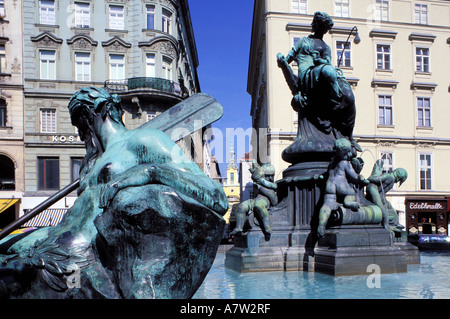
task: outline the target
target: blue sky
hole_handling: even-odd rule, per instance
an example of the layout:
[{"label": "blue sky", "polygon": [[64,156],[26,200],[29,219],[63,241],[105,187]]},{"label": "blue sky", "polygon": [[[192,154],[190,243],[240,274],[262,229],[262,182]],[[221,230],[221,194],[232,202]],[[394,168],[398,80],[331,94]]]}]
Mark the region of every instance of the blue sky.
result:
[{"label": "blue sky", "polygon": [[[220,129],[223,133],[224,139],[223,143],[226,150],[224,161],[228,161],[228,153],[230,145],[226,145],[226,128],[241,128],[245,130],[251,127],[251,118],[250,114],[251,98],[247,91],[247,79],[254,0],[229,0],[225,1],[209,0],[189,0],[189,4],[199,59],[198,75],[202,92],[209,94],[219,101],[224,108],[224,115],[220,120],[214,123],[213,127]],[[237,160],[244,155],[241,151],[237,150]],[[222,163],[221,168],[222,177],[226,174]]]}]

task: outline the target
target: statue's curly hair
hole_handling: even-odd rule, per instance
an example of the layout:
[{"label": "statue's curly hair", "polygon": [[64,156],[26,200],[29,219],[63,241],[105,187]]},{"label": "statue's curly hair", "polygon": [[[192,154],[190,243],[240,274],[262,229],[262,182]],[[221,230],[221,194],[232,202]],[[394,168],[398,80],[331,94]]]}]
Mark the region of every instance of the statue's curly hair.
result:
[{"label": "statue's curly hair", "polygon": [[334,23],[332,19],[327,13],[318,11],[316,12],[315,12],[312,24],[313,30],[318,26],[320,26],[321,29],[329,31],[334,25]]},{"label": "statue's curly hair", "polygon": [[342,150],[350,150],[352,147],[351,142],[346,138],[339,138],[335,140],[335,143],[333,148],[337,151]]},{"label": "statue's curly hair", "polygon": [[96,113],[101,115],[104,118],[108,114],[112,115],[113,120],[120,122],[123,112],[120,97],[116,94],[110,94],[105,88],[88,87],[90,88],[82,88],[73,95],[70,100],[68,106],[72,124],[75,125],[82,109],[87,108]]}]

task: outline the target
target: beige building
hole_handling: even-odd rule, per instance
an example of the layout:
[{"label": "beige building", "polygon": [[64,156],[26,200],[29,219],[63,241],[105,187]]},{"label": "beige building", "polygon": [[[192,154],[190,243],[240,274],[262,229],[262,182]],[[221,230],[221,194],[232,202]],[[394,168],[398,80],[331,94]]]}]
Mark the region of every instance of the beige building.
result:
[{"label": "beige building", "polygon": [[24,133],[23,116],[23,87],[22,38],[22,0],[8,1],[0,0],[0,146],[0,228],[13,221],[19,214],[24,186],[23,173],[24,169],[23,152]]},{"label": "beige building", "polygon": [[[297,115],[290,106],[292,96],[276,60],[277,53],[287,54],[297,39],[311,34],[311,23],[315,11],[326,11],[333,19],[335,27],[323,38],[332,50],[332,63],[337,66],[344,47],[340,68],[353,88],[356,100],[357,113],[354,135],[364,151],[360,155],[365,161],[364,176],[369,176],[376,159],[383,159],[387,171],[400,167],[406,168],[409,175],[406,182],[389,193],[391,202],[396,209],[405,213],[400,213],[400,221],[411,233],[448,234],[448,217],[447,198],[450,194],[450,170],[447,165],[450,154],[450,85],[450,2],[437,0],[416,1],[409,0],[255,0],[251,48],[248,78],[248,92],[252,97],[251,115],[254,129],[267,128],[267,150],[258,148],[255,136],[252,143],[262,161],[266,154],[276,169],[278,179],[282,178],[282,171],[290,165],[281,159],[281,151],[291,144],[297,133]],[[356,28],[361,39],[359,44],[354,43],[355,34]]]}]

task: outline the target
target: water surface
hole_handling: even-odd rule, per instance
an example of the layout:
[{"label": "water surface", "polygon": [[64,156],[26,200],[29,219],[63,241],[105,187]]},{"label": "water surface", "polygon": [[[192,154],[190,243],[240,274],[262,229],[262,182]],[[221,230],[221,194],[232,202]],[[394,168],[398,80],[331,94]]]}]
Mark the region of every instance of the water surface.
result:
[{"label": "water surface", "polygon": [[362,298],[367,299],[445,299],[450,298],[450,252],[445,250],[440,252],[420,252],[421,264],[409,265],[407,273],[391,274],[382,274],[379,281],[379,288],[375,287],[377,283],[370,275],[346,276],[335,277],[323,274],[311,272],[264,272],[240,273],[224,267],[225,253],[217,254],[214,264],[202,285],[194,295],[194,299],[339,299],[343,298],[348,299]]}]

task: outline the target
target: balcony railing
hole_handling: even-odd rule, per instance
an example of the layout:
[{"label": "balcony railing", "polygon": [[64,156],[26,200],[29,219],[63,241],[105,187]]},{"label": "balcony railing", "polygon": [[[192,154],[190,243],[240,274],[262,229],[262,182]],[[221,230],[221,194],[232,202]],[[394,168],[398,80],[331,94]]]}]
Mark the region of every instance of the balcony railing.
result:
[{"label": "balcony railing", "polygon": [[130,91],[139,90],[146,90],[155,91],[172,94],[179,96],[181,96],[182,92],[180,84],[176,82],[169,80],[161,78],[151,77],[136,77],[123,80],[109,80],[105,81],[104,87],[110,92],[119,93],[125,93]]}]

